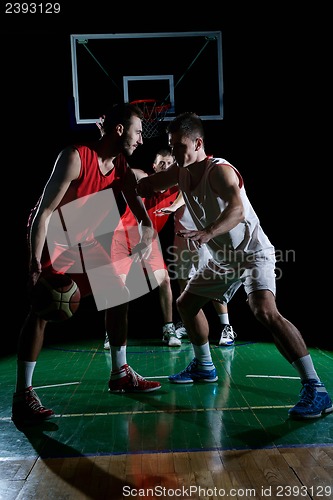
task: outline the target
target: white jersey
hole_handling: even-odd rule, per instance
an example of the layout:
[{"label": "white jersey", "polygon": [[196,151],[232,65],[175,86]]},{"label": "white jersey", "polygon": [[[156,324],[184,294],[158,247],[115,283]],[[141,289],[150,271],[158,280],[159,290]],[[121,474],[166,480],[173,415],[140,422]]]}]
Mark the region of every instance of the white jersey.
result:
[{"label": "white jersey", "polygon": [[198,247],[197,243],[178,235],[178,231],[196,229],[196,226],[186,205],[184,204],[174,212],[174,228],[175,232],[174,241],[174,254],[175,256],[173,262],[174,271],[178,277],[185,280],[192,277],[198,269],[204,266],[211,257],[210,253],[206,245],[202,245]]},{"label": "white jersey", "polygon": [[181,230],[187,230],[191,229],[196,228],[190,213],[186,205],[187,204],[184,204],[174,212],[174,228],[176,233]]},{"label": "white jersey", "polygon": [[275,252],[274,246],[271,243],[261,227],[260,222],[247,196],[244,186],[243,180],[237,169],[224,159],[220,158],[206,157],[207,165],[203,175],[197,186],[192,191],[190,187],[191,178],[190,174],[186,168],[179,168],[179,186],[183,194],[185,202],[196,227],[201,230],[214,222],[225,208],[226,204],[214,191],[212,186],[209,185],[209,176],[212,169],[218,164],[222,164],[229,165],[236,173],[239,179],[240,193],[244,207],[245,215],[244,220],[227,233],[217,236],[206,244],[215,262],[220,263],[224,266],[247,268],[251,266],[253,259],[259,259],[266,255],[270,255],[270,259]]}]

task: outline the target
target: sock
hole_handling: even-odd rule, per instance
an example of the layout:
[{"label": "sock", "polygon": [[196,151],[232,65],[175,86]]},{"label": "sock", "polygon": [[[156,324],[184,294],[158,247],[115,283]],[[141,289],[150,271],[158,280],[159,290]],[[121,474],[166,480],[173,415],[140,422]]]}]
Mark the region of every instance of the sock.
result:
[{"label": "sock", "polygon": [[120,369],[124,364],[127,364],[126,355],[126,345],[122,346],[110,346],[111,358],[112,367],[112,371],[116,371]]},{"label": "sock", "polygon": [[304,382],[310,379],[320,382],[320,380],[315,370],[311,356],[309,354],[305,356],[296,360],[296,361],[292,363],[292,366],[296,369],[300,376],[302,382]]},{"label": "sock", "polygon": [[195,358],[199,360],[199,362],[203,364],[202,369],[205,369],[210,370],[214,367],[212,360],[209,342],[205,344],[200,346],[193,345],[194,352],[195,356]]},{"label": "sock", "polygon": [[16,392],[22,391],[31,386],[32,386],[32,378],[34,370],[36,365],[36,361],[31,362],[27,361],[17,360],[17,375],[16,388]]},{"label": "sock", "polygon": [[230,324],[229,322],[229,318],[228,313],[223,313],[218,315],[221,324],[224,325]]}]

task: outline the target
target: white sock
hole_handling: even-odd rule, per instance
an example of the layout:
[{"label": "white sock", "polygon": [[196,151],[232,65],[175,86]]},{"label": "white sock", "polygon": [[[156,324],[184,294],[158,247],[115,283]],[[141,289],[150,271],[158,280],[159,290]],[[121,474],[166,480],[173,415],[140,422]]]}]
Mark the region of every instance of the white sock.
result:
[{"label": "white sock", "polygon": [[203,369],[207,368],[205,369],[209,370],[211,369],[213,364],[211,354],[209,341],[205,344],[200,346],[193,345],[194,352],[195,356],[195,358],[199,360],[200,363],[206,363],[204,364]]},{"label": "white sock", "polygon": [[17,373],[16,388],[16,392],[22,391],[28,387],[32,386],[32,379],[34,370],[36,365],[36,361],[31,362],[27,361],[17,360]]},{"label": "white sock", "polygon": [[221,324],[226,325],[230,324],[229,322],[229,318],[228,313],[223,313],[218,315]]},{"label": "white sock", "polygon": [[302,382],[303,382],[309,379],[314,379],[318,381],[320,381],[315,369],[313,363],[311,356],[309,354],[305,356],[296,360],[296,361],[292,363],[292,366],[296,369],[300,376]]},{"label": "white sock", "polygon": [[111,357],[112,369],[113,371],[118,370],[125,364],[127,364],[126,355],[126,345],[122,346],[110,346]]}]

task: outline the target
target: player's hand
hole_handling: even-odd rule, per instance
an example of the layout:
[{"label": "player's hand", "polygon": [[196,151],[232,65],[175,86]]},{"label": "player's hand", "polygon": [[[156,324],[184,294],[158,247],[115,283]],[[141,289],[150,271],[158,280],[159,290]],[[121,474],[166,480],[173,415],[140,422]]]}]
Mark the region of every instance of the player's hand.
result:
[{"label": "player's hand", "polygon": [[176,234],[181,237],[188,239],[196,244],[199,248],[204,244],[208,242],[211,238],[207,231],[203,230],[181,230],[176,233]]},{"label": "player's hand", "polygon": [[141,233],[141,240],[132,250],[133,261],[136,262],[146,259],[150,256],[152,249],[152,243],[155,231],[152,227],[144,226],[140,227]]},{"label": "player's hand", "polygon": [[165,208],[158,209],[153,212],[156,216],[163,216],[172,214],[173,212],[174,211],[169,208],[165,207]]},{"label": "player's hand", "polygon": [[29,265],[29,281],[33,287],[35,285],[42,271],[42,267],[40,261],[32,258]]},{"label": "player's hand", "polygon": [[36,284],[41,274],[41,265],[39,261],[35,261],[30,263],[27,287],[28,293],[31,293],[33,288]]}]

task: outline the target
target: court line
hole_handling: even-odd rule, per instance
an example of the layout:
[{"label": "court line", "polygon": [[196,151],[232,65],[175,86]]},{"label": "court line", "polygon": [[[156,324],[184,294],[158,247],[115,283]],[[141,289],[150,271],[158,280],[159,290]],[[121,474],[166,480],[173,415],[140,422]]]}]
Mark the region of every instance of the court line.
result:
[{"label": "court line", "polygon": [[269,378],[286,379],[295,379],[300,380],[300,377],[298,376],[291,376],[273,375],[275,376],[269,375],[246,375],[246,378]]},{"label": "court line", "polygon": [[257,406],[229,407],[196,408],[178,409],[144,410],[135,410],[106,412],[96,413],[65,414],[54,415],[56,417],[60,418],[79,417],[113,416],[133,415],[160,414],[169,414],[192,413],[220,412],[241,411],[246,411],[272,409],[285,409],[290,408],[294,405],[267,405],[263,406]]},{"label": "court line", "polygon": [[78,385],[82,383],[79,381],[75,382],[71,382],[59,384],[48,385],[40,386],[34,386],[34,389],[50,388],[57,387],[73,385]]},{"label": "court line", "polygon": [[[300,380],[300,377],[296,376],[292,376],[272,375],[254,375],[250,374],[245,376],[247,377],[245,378],[267,378],[286,379],[293,379]],[[154,377],[148,376],[143,377],[146,379],[166,379],[170,377],[168,376],[152,376]],[[187,384],[182,384],[185,385]]]},{"label": "court line", "polygon": [[174,409],[149,410],[123,411],[106,412],[87,414],[89,413],[75,414],[70,414],[56,415],[61,418],[77,417],[81,417],[112,416],[132,415],[163,414],[175,414],[196,413],[215,412],[238,411],[251,410],[278,409],[282,409],[291,408],[291,405],[267,405],[265,406],[256,406],[250,407],[246,406],[242,407],[233,407],[229,408],[225,407],[202,408]]},{"label": "court line", "polygon": [[[267,375],[258,375],[250,374],[245,376],[247,377],[245,378],[266,378],[287,379],[295,379],[299,381],[300,377],[293,376]],[[65,386],[82,384],[78,380],[77,382],[73,382],[58,384],[39,386],[34,387],[34,389],[38,389],[49,388]],[[149,376],[143,377],[146,379],[167,379],[170,377],[167,375],[163,376]]]},{"label": "court line", "polygon": [[[160,414],[200,413],[211,412],[220,412],[243,411],[261,410],[270,409],[268,410],[277,409],[287,409],[292,407],[292,405],[266,405],[264,406],[255,406],[229,407],[198,408],[194,409],[193,408],[183,409],[172,409],[150,410],[136,410],[120,411],[93,413],[60,414],[55,414],[51,419],[57,418],[96,417],[114,416],[137,415]],[[11,417],[2,417],[0,421],[10,421]]]}]

